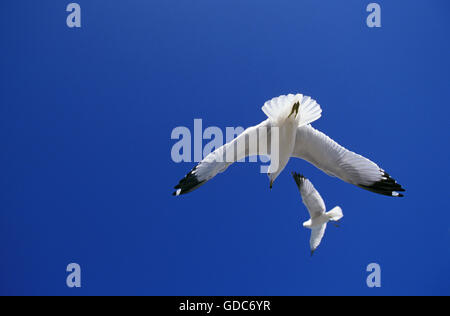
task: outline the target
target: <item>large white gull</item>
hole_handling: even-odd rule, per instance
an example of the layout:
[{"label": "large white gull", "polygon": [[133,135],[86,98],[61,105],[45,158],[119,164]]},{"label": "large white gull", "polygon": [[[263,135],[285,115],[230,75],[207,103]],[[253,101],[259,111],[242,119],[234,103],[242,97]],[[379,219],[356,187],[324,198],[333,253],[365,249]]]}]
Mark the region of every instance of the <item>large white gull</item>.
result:
[{"label": "large white gull", "polygon": [[320,244],[324,236],[327,227],[327,223],[331,221],[338,221],[344,216],[341,208],[338,205],[328,212],[326,212],[326,206],[321,196],[310,181],[300,174],[294,173],[293,174],[294,179],[299,189],[303,202],[307,209],[310,215],[310,219],[303,223],[303,227],[311,229],[310,245],[311,255],[314,253]]},{"label": "large white gull", "polygon": [[[331,176],[337,177],[344,181],[373,192],[389,196],[401,197],[404,190],[395,180],[375,163],[364,157],[346,149],[321,132],[313,128],[310,124],[321,117],[321,107],[315,100],[301,94],[290,94],[278,97],[266,102],[261,109],[269,118],[257,125],[247,129],[236,138],[209,154],[195,167],[175,186],[176,191],[172,194],[177,196],[193,191],[214,177],[219,173],[223,172],[233,163],[249,156],[261,155],[271,157],[271,162],[268,173],[271,187],[278,176],[283,170],[291,157],[304,159]],[[277,148],[276,152],[272,148]],[[232,153],[231,157],[228,153]]]}]

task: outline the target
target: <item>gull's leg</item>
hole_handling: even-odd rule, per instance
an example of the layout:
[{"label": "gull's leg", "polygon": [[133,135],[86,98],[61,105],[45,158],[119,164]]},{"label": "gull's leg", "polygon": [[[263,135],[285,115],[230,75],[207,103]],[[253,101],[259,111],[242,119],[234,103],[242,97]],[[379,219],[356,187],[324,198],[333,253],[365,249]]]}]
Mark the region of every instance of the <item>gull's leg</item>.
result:
[{"label": "gull's leg", "polygon": [[291,113],[289,114],[288,118],[292,115],[294,114],[294,117],[298,114],[299,110],[300,104],[301,103],[297,102],[293,105]]}]

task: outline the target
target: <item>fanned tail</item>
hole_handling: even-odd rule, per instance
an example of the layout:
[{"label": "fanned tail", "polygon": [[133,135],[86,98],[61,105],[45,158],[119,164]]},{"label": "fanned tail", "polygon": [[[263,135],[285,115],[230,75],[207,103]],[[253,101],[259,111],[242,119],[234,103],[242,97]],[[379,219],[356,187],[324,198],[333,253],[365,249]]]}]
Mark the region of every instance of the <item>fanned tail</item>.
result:
[{"label": "fanned tail", "polygon": [[342,210],[339,206],[336,206],[330,211],[326,213],[330,220],[331,221],[338,221],[344,217]]},{"label": "fanned tail", "polygon": [[308,96],[303,96],[302,94],[290,95],[283,95],[266,102],[262,108],[262,110],[272,122],[278,123],[283,121],[293,115],[297,118],[298,124],[300,127],[311,123],[320,118],[322,110],[320,106],[315,100]]}]

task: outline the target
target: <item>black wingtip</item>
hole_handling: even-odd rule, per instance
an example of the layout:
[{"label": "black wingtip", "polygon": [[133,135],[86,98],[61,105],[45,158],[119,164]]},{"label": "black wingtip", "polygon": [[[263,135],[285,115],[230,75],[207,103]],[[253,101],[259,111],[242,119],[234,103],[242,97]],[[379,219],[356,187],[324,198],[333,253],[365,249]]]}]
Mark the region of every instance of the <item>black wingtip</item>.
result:
[{"label": "black wingtip", "polygon": [[296,172],[292,172],[292,175],[297,185],[298,186],[300,187],[305,179],[307,179],[304,176]]},{"label": "black wingtip", "polygon": [[200,181],[195,173],[197,166],[196,166],[182,179],[179,182],[175,187],[176,191],[172,193],[173,196],[177,196],[185,194],[190,192],[196,189],[206,182],[207,181]]},{"label": "black wingtip", "polygon": [[397,192],[405,192],[406,190],[399,184],[387,173],[383,171],[382,180],[376,182],[369,186],[365,185],[360,185],[358,186],[362,188],[372,192],[388,196],[399,197],[404,197],[404,195]]},{"label": "black wingtip", "polygon": [[305,179],[305,177],[303,175],[296,172],[292,172],[292,176],[295,178]]}]

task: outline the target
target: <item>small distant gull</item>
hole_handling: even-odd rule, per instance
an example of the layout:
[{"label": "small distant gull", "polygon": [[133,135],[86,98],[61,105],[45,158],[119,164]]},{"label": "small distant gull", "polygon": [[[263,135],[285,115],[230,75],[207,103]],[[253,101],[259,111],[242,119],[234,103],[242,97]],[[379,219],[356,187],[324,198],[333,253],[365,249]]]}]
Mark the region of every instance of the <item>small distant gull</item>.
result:
[{"label": "small distant gull", "polygon": [[[321,117],[321,107],[314,99],[300,94],[290,94],[278,97],[266,102],[261,110],[269,117],[260,124],[247,129],[237,137],[208,155],[195,167],[175,187],[176,191],[172,194],[177,196],[193,191],[220,173],[225,171],[231,164],[248,156],[261,155],[271,157],[271,137],[274,127],[278,127],[278,163],[274,163],[272,158],[268,173],[271,189],[275,180],[285,167],[291,157],[304,159],[331,176],[337,177],[344,181],[355,185],[361,188],[383,195],[399,197],[403,196],[400,192],[406,191],[393,178],[376,164],[364,157],[346,149],[321,132],[313,128],[310,124]],[[224,159],[225,153],[234,150],[234,159]],[[254,146],[247,140],[258,139],[258,146]],[[268,146],[260,146],[264,143]]]},{"label": "small distant gull", "polygon": [[301,194],[303,202],[310,214],[310,219],[303,224],[304,227],[311,229],[310,245],[311,251],[311,256],[316,250],[321,242],[326,230],[328,222],[333,221],[338,222],[343,216],[342,209],[338,206],[335,207],[330,211],[326,213],[326,209],[325,204],[321,196],[310,181],[300,174],[292,173],[292,174]]}]

